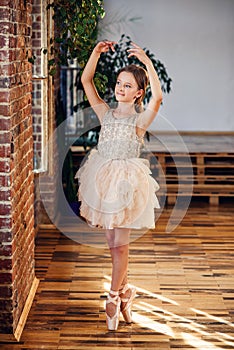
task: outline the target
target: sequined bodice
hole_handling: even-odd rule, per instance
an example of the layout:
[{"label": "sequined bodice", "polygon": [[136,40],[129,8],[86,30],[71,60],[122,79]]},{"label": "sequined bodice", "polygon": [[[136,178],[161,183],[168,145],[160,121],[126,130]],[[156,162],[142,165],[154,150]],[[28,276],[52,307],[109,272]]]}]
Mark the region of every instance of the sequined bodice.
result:
[{"label": "sequined bodice", "polygon": [[118,118],[113,115],[113,111],[111,108],[105,115],[103,119],[98,143],[98,150],[101,156],[107,159],[123,159],[139,157],[142,141],[136,134],[136,124],[137,116],[136,114],[125,118]]}]

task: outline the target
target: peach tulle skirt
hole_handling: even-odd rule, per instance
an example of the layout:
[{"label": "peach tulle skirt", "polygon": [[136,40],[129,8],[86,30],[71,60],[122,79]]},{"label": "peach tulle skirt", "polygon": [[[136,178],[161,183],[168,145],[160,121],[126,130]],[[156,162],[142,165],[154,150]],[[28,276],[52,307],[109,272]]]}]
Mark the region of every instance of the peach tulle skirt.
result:
[{"label": "peach tulle skirt", "polygon": [[155,193],[159,188],[158,184],[151,175],[148,160],[141,158],[119,159],[106,159],[100,156],[97,150],[93,149],[83,164],[77,172],[75,176],[79,182],[78,198],[81,202],[80,213],[87,221],[92,226],[109,229],[117,227],[130,228],[134,229],[151,228],[155,228],[155,221],[154,208],[160,208],[158,200]]}]

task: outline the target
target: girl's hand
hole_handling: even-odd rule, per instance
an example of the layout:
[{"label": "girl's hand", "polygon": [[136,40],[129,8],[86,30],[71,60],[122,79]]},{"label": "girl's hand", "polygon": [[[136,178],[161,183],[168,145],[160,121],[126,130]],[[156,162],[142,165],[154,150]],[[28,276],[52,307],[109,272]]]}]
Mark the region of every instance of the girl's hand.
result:
[{"label": "girl's hand", "polygon": [[96,52],[100,54],[108,51],[111,49],[114,52],[115,51],[114,46],[117,42],[113,41],[104,40],[106,41],[102,41],[97,44],[94,49],[95,51]]},{"label": "girl's hand", "polygon": [[151,61],[149,57],[148,57],[143,49],[134,43],[132,41],[131,44],[133,47],[133,48],[126,50],[131,53],[128,56],[128,57],[135,56],[144,64],[146,65],[150,63]]}]

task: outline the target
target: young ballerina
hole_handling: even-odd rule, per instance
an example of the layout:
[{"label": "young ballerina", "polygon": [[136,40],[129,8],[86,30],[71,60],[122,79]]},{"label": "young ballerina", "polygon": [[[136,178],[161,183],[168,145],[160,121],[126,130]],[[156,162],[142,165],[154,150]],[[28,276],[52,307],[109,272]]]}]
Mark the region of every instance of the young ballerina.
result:
[{"label": "young ballerina", "polygon": [[[135,56],[145,65],[146,69],[136,65],[130,65],[121,69],[118,74],[115,89],[115,96],[118,103],[117,108],[111,109],[99,95],[95,87],[93,79],[100,54],[114,49],[115,41],[101,41],[95,47],[86,65],[81,78],[84,89],[90,104],[100,120],[101,128],[97,149],[93,149],[83,166],[78,170],[76,177],[79,181],[79,190],[78,195],[81,202],[81,214],[91,226],[104,228],[112,260],[112,272],[111,289],[106,302],[106,318],[108,330],[118,330],[120,310],[126,322],[131,324],[131,305],[137,291],[127,283],[128,260],[130,229],[155,228],[154,213],[154,208],[160,208],[155,192],[160,188],[151,175],[148,161],[139,157],[144,135],[148,127],[156,116],[162,100],[162,93],[160,83],[156,72],[150,59],[138,45],[131,43],[132,47],[128,51],[128,57]],[[142,102],[149,79],[152,96],[146,110],[142,109]]]}]

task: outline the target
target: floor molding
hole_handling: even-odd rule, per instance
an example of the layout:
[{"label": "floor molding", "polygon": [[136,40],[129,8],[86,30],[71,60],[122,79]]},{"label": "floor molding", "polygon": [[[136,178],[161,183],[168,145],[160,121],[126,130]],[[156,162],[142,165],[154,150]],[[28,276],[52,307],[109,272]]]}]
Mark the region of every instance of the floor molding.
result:
[{"label": "floor molding", "polygon": [[39,279],[35,277],[32,284],[30,291],[25,303],[24,307],[14,334],[0,334],[0,342],[14,342],[19,341],[23,331],[30,310],[36,293],[39,283]]},{"label": "floor molding", "polygon": [[40,282],[38,278],[35,277],[33,282],[28,296],[22,313],[17,326],[14,336],[17,341],[19,341],[25,325],[28,315],[30,310],[36,293],[39,283]]}]

